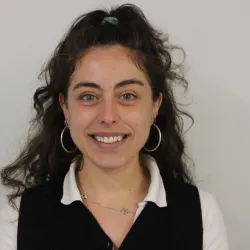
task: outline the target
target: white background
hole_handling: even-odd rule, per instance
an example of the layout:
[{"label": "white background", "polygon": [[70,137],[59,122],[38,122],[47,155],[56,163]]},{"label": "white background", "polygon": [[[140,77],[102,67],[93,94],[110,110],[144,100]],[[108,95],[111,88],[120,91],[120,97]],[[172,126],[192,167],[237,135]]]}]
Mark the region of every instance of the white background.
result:
[{"label": "white background", "polygon": [[[249,250],[250,246],[249,234],[250,230],[250,197],[249,165],[250,143],[250,83],[249,79],[250,63],[250,0],[181,0],[143,1],[130,1],[138,5],[153,24],[170,34],[171,41],[182,46],[187,54],[188,73],[187,77],[190,82],[190,87],[186,102],[193,102],[186,109],[195,117],[195,124],[188,134],[189,151],[196,164],[196,178],[200,187],[214,194],[222,209],[228,233],[230,249]],[[73,0],[69,1],[55,0],[11,0],[0,0],[0,150],[0,167],[11,162],[20,151],[21,145],[26,137],[31,114],[32,96],[34,91],[39,84],[37,77],[43,64],[48,58],[61,37],[74,19],[80,14],[98,7],[107,7],[114,2],[125,3],[124,1]],[[0,186],[0,207],[3,206],[5,190]]]}]

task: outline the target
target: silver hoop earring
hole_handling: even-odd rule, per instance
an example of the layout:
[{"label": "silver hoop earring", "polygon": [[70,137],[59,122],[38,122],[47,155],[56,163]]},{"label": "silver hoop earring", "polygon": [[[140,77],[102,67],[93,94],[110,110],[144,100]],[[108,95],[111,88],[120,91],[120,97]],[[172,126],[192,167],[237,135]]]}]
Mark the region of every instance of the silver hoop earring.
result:
[{"label": "silver hoop earring", "polygon": [[76,151],[78,149],[76,148],[72,150],[65,149],[67,148],[64,146],[63,140],[63,136],[65,131],[68,127],[67,121],[65,119],[65,126],[61,133],[61,137],[60,135],[61,140],[61,144],[62,148],[66,151],[64,152],[71,153],[72,153]]},{"label": "silver hoop earring", "polygon": [[159,139],[158,143],[155,148],[151,149],[147,149],[145,146],[144,148],[146,151],[151,152],[156,151],[154,150],[158,149],[159,146],[161,142],[161,138],[162,138],[161,132],[158,126],[154,123],[153,125],[154,125],[157,130],[159,135]]}]

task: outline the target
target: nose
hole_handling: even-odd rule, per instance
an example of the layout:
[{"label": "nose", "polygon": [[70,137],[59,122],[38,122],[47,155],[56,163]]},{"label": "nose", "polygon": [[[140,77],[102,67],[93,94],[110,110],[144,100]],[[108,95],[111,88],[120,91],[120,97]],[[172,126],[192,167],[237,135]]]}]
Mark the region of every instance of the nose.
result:
[{"label": "nose", "polygon": [[110,100],[106,100],[101,103],[99,111],[98,120],[102,123],[111,124],[116,123],[119,119],[120,115],[119,117],[117,106],[114,100],[108,99]]}]

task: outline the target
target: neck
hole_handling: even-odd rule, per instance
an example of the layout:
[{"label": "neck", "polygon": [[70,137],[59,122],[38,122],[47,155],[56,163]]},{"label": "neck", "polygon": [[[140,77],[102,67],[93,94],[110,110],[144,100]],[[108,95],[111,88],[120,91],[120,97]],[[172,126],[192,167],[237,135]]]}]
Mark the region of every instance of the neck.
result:
[{"label": "neck", "polygon": [[91,162],[85,159],[82,167],[77,176],[81,189],[93,200],[105,203],[113,203],[120,204],[125,202],[130,203],[138,202],[142,201],[147,193],[149,185],[149,179],[145,167],[140,166],[139,158],[132,160],[124,165],[125,166],[109,169],[104,169],[100,167],[96,166]]}]

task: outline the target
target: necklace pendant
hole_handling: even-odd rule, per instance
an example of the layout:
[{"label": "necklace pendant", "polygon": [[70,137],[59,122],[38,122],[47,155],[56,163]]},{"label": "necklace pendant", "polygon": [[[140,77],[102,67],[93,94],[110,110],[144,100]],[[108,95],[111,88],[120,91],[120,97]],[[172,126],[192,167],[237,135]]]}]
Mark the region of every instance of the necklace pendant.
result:
[{"label": "necklace pendant", "polygon": [[121,210],[120,208],[120,213],[124,214],[128,214],[129,212],[127,208],[122,208]]}]

